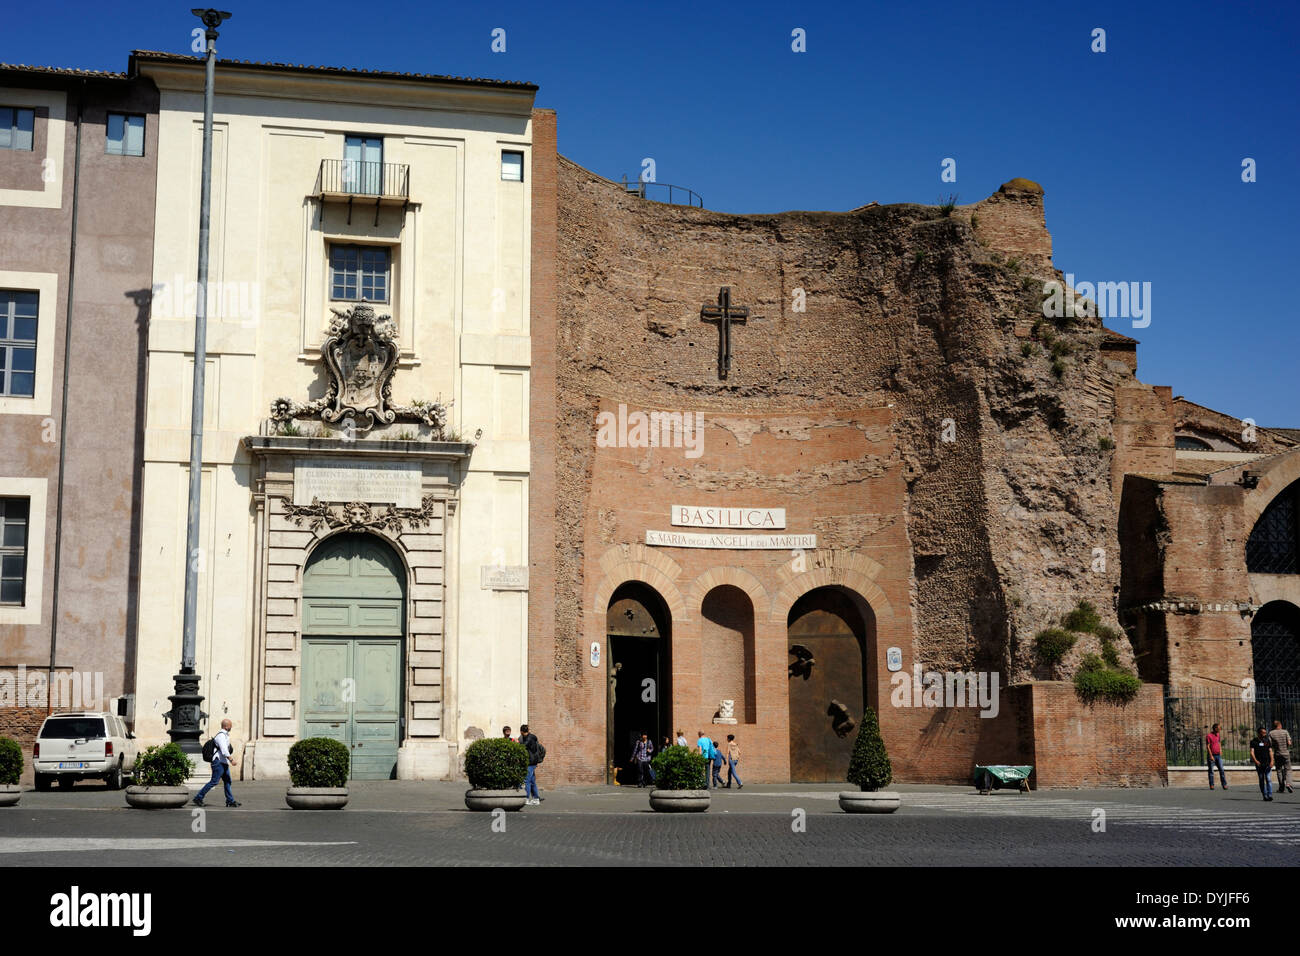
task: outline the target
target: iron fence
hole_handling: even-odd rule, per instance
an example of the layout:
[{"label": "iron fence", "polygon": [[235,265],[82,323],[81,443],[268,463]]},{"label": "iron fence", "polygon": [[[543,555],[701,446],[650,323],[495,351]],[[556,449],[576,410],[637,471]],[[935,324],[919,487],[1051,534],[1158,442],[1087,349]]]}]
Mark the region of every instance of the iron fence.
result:
[{"label": "iron fence", "polygon": [[1257,728],[1262,726],[1271,731],[1276,719],[1293,735],[1292,759],[1300,714],[1300,692],[1281,692],[1246,700],[1240,696],[1214,695],[1180,692],[1165,697],[1165,722],[1168,766],[1203,766],[1206,762],[1205,736],[1215,722],[1220,725],[1222,758],[1225,765],[1250,765],[1249,742],[1257,733]]},{"label": "iron fence", "polygon": [[349,195],[409,199],[409,165],[372,162],[347,159],[342,160],[326,159],[321,161],[316,188],[316,195],[327,193]]},{"label": "iron fence", "polygon": [[652,181],[643,181],[635,177],[630,181],[625,174],[620,184],[625,191],[651,201],[682,205],[686,205],[703,208],[703,200],[697,193],[685,187]]}]

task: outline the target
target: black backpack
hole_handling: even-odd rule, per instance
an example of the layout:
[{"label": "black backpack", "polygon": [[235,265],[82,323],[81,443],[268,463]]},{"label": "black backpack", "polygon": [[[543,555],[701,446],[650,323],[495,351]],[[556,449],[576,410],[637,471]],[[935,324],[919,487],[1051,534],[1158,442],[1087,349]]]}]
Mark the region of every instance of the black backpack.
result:
[{"label": "black backpack", "polygon": [[546,754],[546,749],[539,741],[536,745],[536,762],[539,766],[544,761]]},{"label": "black backpack", "polygon": [[217,745],[214,737],[208,740],[203,746],[202,751],[202,757],[204,762],[211,763],[214,761],[217,751]]}]

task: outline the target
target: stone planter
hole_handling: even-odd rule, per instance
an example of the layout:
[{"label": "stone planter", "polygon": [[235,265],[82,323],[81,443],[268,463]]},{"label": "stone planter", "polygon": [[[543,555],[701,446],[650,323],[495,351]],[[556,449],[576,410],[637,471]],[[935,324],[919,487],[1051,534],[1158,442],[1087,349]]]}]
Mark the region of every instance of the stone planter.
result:
[{"label": "stone planter", "polygon": [[0,785],[0,807],[6,807],[16,805],[18,802],[22,791],[20,786],[16,785]]},{"label": "stone planter", "polygon": [[710,795],[708,790],[656,790],[651,791],[649,798],[651,808],[658,812],[706,812],[710,805]]},{"label": "stone planter", "polygon": [[526,802],[525,792],[521,790],[502,790],[470,789],[465,792],[465,804],[472,811],[491,811],[497,809],[502,809],[508,811],[517,811],[523,808]]},{"label": "stone planter", "polygon": [[348,802],[349,792],[346,787],[289,787],[286,793],[286,804],[293,809],[316,810],[336,810],[344,808]]},{"label": "stone planter", "polygon": [[125,792],[126,800],[129,806],[144,809],[160,809],[184,807],[192,798],[191,792],[184,786],[133,786],[127,788]]},{"label": "stone planter", "polygon": [[900,807],[900,796],[898,792],[886,791],[847,791],[839,793],[838,800],[841,810],[850,813],[892,813]]}]

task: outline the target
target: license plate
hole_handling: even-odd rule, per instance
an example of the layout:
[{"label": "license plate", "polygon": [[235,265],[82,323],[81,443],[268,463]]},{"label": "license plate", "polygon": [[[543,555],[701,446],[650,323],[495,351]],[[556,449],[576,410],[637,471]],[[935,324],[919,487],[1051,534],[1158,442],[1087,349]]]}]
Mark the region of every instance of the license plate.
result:
[{"label": "license plate", "polygon": [[84,762],[62,762],[58,765],[60,769],[84,769],[86,765]]}]

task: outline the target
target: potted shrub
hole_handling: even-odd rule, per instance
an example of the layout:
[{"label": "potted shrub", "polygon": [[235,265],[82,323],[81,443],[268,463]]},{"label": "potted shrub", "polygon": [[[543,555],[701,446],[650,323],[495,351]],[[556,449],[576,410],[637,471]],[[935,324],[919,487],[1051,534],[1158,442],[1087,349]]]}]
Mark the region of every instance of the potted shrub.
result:
[{"label": "potted shrub", "polygon": [[135,785],[128,787],[125,793],[128,806],[145,809],[178,808],[185,806],[190,799],[190,793],[185,784],[195,765],[174,741],[165,745],[148,747],[137,759],[135,766]]},{"label": "potted shrub", "polygon": [[19,781],[23,770],[24,762],[22,749],[17,742],[7,737],[0,737],[0,807],[12,806],[18,803],[21,792]]},{"label": "potted shrub", "polygon": [[853,813],[888,813],[896,811],[900,804],[900,795],[896,792],[882,790],[892,781],[892,767],[879,728],[877,716],[869,706],[865,710],[862,723],[852,753],[847,778],[848,783],[858,786],[859,790],[839,793],[839,806],[843,811]]},{"label": "potted shrub", "polygon": [[522,787],[527,775],[529,760],[528,751],[523,745],[505,738],[481,738],[470,744],[465,753],[465,771],[471,787],[465,794],[465,804],[471,811],[490,811],[498,808],[516,812],[525,805],[526,797]]},{"label": "potted shrub", "polygon": [[653,758],[651,764],[655,779],[656,789],[651,791],[649,798],[652,809],[659,812],[703,812],[709,809],[710,797],[707,787],[707,768],[703,756],[693,748],[677,745],[666,748]]},{"label": "potted shrub", "polygon": [[348,802],[349,792],[346,786],[350,769],[350,751],[346,745],[332,738],[316,737],[297,741],[289,748],[288,761],[291,784],[286,793],[286,803],[292,809],[342,809]]}]

